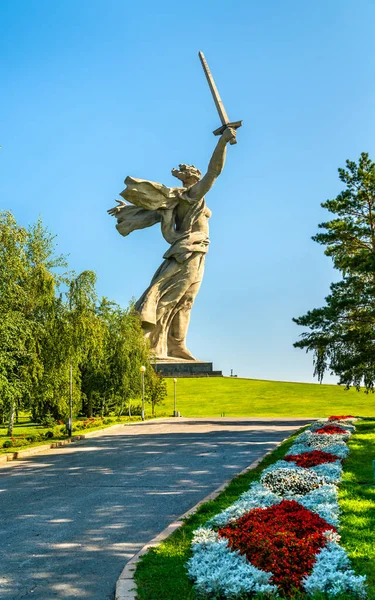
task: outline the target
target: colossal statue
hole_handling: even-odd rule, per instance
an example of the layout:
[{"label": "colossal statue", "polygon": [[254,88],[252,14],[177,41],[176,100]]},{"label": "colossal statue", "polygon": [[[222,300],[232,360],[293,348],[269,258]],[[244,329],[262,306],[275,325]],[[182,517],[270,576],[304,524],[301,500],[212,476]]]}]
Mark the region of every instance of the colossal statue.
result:
[{"label": "colossal statue", "polygon": [[187,360],[194,360],[193,356],[186,347],[186,339],[191,309],[203,278],[205,258],[210,241],[208,223],[211,213],[206,204],[205,197],[222,171],[225,161],[227,143],[235,140],[236,130],[227,126],[219,139],[208,166],[207,172],[201,179],[201,172],[193,165],[180,164],[178,169],[173,169],[171,173],[182,182],[182,187],[170,188],[158,183],[129,177],[125,178],[126,188],[120,195],[131,204],[117,199],[119,205],[109,210],[109,214],[117,218],[117,229],[121,235],[126,236],[133,231],[160,223],[163,237],[171,245],[164,255],[164,260],[154,275],[149,286],[136,303],[136,309],[140,314],[145,335],[149,338],[151,351],[158,359],[172,358]]},{"label": "colossal statue", "polygon": [[120,195],[131,204],[117,199],[118,205],[107,212],[117,218],[117,229],[121,235],[126,236],[133,231],[160,223],[163,237],[171,245],[163,256],[164,261],[153,276],[150,284],[136,304],[136,309],[140,314],[145,335],[149,339],[151,352],[160,360],[170,358],[184,360],[196,360],[186,347],[186,337],[190,319],[190,312],[203,278],[205,258],[210,241],[208,223],[211,213],[205,202],[205,195],[211,188],[224,167],[227,143],[236,144],[236,129],[242,125],[242,121],[230,122],[203,53],[199,51],[199,57],[221,121],[221,126],[213,132],[220,137],[208,166],[207,172],[201,179],[201,172],[193,165],[180,164],[178,169],[173,169],[172,174],[182,182],[182,187],[169,188],[161,184],[128,176],[125,180],[126,188]]}]

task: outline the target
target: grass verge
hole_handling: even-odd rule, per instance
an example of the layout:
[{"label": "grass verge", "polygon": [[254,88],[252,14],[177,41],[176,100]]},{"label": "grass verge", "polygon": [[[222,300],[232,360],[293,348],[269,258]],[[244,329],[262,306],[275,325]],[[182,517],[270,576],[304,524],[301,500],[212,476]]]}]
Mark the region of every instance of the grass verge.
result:
[{"label": "grass verge", "polygon": [[369,600],[375,600],[375,494],[374,475],[372,462],[375,458],[375,421],[356,422],[356,432],[350,439],[348,444],[351,452],[344,464],[344,470],[342,483],[339,489],[339,501],[342,511],[340,523],[341,544],[346,550],[351,559],[353,567],[357,574],[366,574],[369,590]]}]

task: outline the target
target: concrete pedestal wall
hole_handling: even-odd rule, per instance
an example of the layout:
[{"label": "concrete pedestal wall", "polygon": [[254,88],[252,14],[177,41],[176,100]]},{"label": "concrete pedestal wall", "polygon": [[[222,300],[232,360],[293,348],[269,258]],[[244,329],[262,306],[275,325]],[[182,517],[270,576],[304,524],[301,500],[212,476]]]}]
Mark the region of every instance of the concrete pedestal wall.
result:
[{"label": "concrete pedestal wall", "polygon": [[181,362],[173,360],[159,360],[152,364],[155,371],[161,374],[165,377],[205,377],[222,376],[222,372],[213,370],[213,362],[193,361],[181,361]]}]

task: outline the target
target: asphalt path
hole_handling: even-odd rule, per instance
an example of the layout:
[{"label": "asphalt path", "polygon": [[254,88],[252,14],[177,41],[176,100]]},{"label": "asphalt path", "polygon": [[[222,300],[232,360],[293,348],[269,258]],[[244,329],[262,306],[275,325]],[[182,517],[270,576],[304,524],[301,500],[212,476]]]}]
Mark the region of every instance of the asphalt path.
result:
[{"label": "asphalt path", "polygon": [[113,600],[116,581],[126,562],[147,542],[188,509],[309,421],[301,419],[186,419],[180,418],[118,427],[96,437],[12,463],[0,470],[0,597],[7,600],[36,599],[41,600],[68,599]]}]

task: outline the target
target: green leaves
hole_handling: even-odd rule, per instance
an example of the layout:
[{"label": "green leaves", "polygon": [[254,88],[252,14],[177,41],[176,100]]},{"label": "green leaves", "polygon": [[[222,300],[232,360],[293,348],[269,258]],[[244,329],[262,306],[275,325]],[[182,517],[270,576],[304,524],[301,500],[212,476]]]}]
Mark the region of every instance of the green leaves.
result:
[{"label": "green leaves", "polygon": [[154,376],[149,361],[149,348],[144,338],[139,317],[132,306],[125,310],[105,298],[99,301],[96,291],[96,274],[88,269],[77,275],[68,271],[65,257],[56,255],[54,237],[43,226],[40,220],[27,230],[18,225],[10,212],[0,213],[0,407],[4,419],[13,410],[14,402],[19,409],[32,410],[34,420],[41,420],[47,413],[57,420],[68,416],[69,394],[69,367],[73,365],[73,400],[74,414],[99,414],[111,410],[121,414],[127,402],[140,395],[140,365],[145,364],[150,378]]}]

